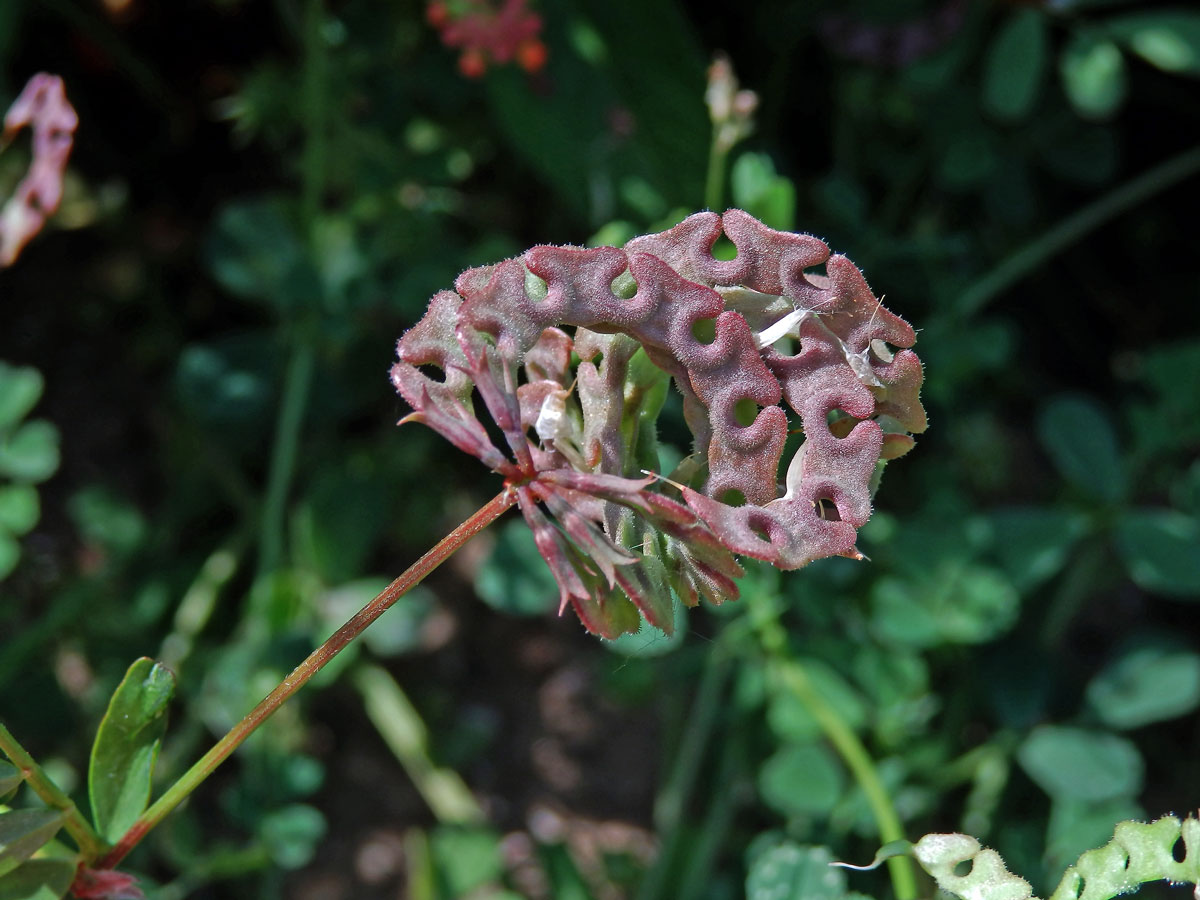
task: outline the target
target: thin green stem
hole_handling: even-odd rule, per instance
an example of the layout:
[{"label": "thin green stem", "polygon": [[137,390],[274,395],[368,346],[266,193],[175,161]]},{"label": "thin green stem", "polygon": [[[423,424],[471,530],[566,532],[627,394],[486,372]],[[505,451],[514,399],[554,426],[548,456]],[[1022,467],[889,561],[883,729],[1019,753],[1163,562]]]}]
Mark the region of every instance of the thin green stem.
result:
[{"label": "thin green stem", "polygon": [[677,892],[672,895],[679,900],[690,900],[708,895],[714,870],[724,847],[728,845],[728,835],[738,807],[738,799],[743,794],[740,776],[744,754],[743,736],[734,734],[724,742],[718,764],[710,803],[695,841],[691,847],[679,876]]},{"label": "thin green stem", "polygon": [[285,378],[284,392],[274,439],[266,492],[261,521],[258,575],[268,574],[277,568],[282,554],[286,505],[295,466],[300,435],[315,365],[315,351],[308,339],[300,335],[292,351]]},{"label": "thin green stem", "polygon": [[[275,433],[262,516],[258,575],[268,574],[277,568],[282,557],[286,508],[293,475],[304,415],[312,383],[316,356],[313,334],[307,328],[293,329],[291,350],[285,376],[284,391]],[[301,218],[311,246],[315,241],[315,230],[325,189],[327,168],[327,105],[328,60],[322,28],[324,14],[323,0],[307,0],[304,11],[302,40],[304,61],[302,104],[304,112],[305,140],[302,162],[301,197]]]},{"label": "thin green stem", "polygon": [[75,841],[83,855],[90,860],[108,851],[110,847],[94,830],[73,802],[45,773],[34,759],[7,729],[4,725],[0,723],[0,749],[20,771],[25,781],[36,794],[51,808],[63,811],[67,816],[63,826]]},{"label": "thin green stem", "polygon": [[285,702],[399,599],[469,540],[516,503],[516,493],[506,488],[445,537],[350,619],[308,657],[241,721],[236,725],[153,804],[142,815],[98,863],[96,868],[113,868],[153,828],[189,795],[262,724]]},{"label": "thin green stem", "polygon": [[642,879],[637,895],[640,900],[652,900],[662,895],[679,849],[685,839],[681,826],[706,753],[712,745],[710,738],[721,710],[725,686],[731,667],[719,643],[709,651],[694,700],[688,712],[687,721],[670,773],[655,805],[654,816],[656,829],[663,838],[663,844],[653,865]]},{"label": "thin green stem", "polygon": [[958,298],[954,311],[961,319],[970,317],[1048,260],[1093,231],[1152,196],[1200,172],[1200,145],[1163,162],[1081,208],[1011,254],[968,287]]},{"label": "thin green stem", "polygon": [[722,146],[717,134],[717,129],[715,129],[711,143],[705,185],[704,201],[706,208],[719,213],[723,202],[725,173],[729,150]]},{"label": "thin green stem", "polygon": [[[803,703],[841,757],[865,796],[879,832],[881,843],[886,844],[906,838],[899,817],[869,753],[851,727],[833,706],[828,703],[814,685],[803,665],[788,653],[786,632],[770,597],[752,594],[747,599],[752,605],[762,645],[769,657],[769,675]],[[912,860],[904,855],[887,860],[896,900],[914,900],[917,895],[917,885]]]},{"label": "thin green stem", "polygon": [[366,665],[357,668],[353,675],[353,681],[363,698],[367,714],[405,770],[416,788],[439,822],[451,824],[478,824],[486,821],[486,814],[470,790],[454,770],[436,766],[430,756],[428,731],[418,712],[394,678],[379,665]]}]

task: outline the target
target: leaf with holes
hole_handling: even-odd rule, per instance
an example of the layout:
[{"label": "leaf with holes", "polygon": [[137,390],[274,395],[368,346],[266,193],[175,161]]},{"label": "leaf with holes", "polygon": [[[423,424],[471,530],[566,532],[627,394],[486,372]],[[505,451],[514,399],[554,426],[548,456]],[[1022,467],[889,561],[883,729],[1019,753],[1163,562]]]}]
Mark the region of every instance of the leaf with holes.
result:
[{"label": "leaf with holes", "polygon": [[[634,238],[622,248],[534,247],[518,258],[462,273],[454,288],[435,295],[424,318],[401,338],[391,382],[414,410],[401,421],[424,423],[505,478],[558,585],[560,606],[572,605],[588,629],[610,639],[648,623],[669,633],[673,617],[672,592],[688,605],[735,598],[740,554],[792,570],[824,556],[859,558],[856,530],[867,521],[879,463],[905,454],[927,423],[918,397],[923,375],[912,327],[883,307],[854,265],[812,236],[774,231],[741,210],[696,214],[666,232]],[[683,415],[694,440],[693,451],[672,472],[661,472],[654,427],[670,379],[682,397]],[[719,260],[712,251],[721,238],[734,247],[734,259]],[[497,447],[479,416],[485,410],[504,442]],[[792,430],[804,436],[785,464],[784,448]]]}]

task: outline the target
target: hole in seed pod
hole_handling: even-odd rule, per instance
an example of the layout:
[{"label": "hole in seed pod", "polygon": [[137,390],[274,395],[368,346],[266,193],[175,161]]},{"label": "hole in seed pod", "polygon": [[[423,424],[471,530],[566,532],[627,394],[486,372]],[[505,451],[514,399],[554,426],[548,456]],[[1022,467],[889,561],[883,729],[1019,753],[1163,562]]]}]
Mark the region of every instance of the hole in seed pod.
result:
[{"label": "hole in seed pod", "polygon": [[1083,876],[1079,876],[1078,881],[1076,888],[1077,892],[1076,897],[1082,897],[1084,893],[1087,884],[1086,880]]},{"label": "hole in seed pod", "polygon": [[1172,848],[1172,856],[1176,863],[1183,863],[1187,856],[1187,850],[1186,843],[1181,835],[1176,841]]},{"label": "hole in seed pod", "polygon": [[738,425],[742,427],[748,427],[754,424],[761,407],[752,398],[746,397],[736,402],[734,409],[734,418]]},{"label": "hole in seed pod", "polygon": [[751,531],[761,540],[769,543],[771,542],[770,525],[770,521],[764,517],[753,516],[748,520],[747,524]]},{"label": "hole in seed pod", "polygon": [[615,278],[611,284],[611,289],[614,295],[619,298],[625,300],[632,299],[636,294],[638,287],[630,271],[627,269]]},{"label": "hole in seed pod", "polygon": [[548,295],[548,285],[545,280],[530,271],[526,268],[524,276],[524,287],[526,295],[529,299],[535,302],[544,301]]},{"label": "hole in seed pod", "polygon": [[814,501],[814,507],[819,518],[828,521],[841,521],[840,513],[835,503],[832,498],[824,497]]},{"label": "hole in seed pod", "polygon": [[875,361],[885,364],[892,362],[896,352],[896,348],[892,345],[880,339],[872,339],[869,344],[871,354]]},{"label": "hole in seed pod", "polygon": [[973,870],[974,860],[972,858],[959,861],[953,868],[953,874],[957,877],[964,878],[969,876]]},{"label": "hole in seed pod", "polygon": [[837,438],[841,439],[847,437],[852,429],[859,421],[843,410],[839,409],[832,409],[827,415],[827,422],[830,432]]},{"label": "hole in seed pod", "polygon": [[715,341],[716,335],[715,318],[697,319],[693,324],[691,329],[692,335],[700,344],[709,345]]},{"label": "hole in seed pod", "polygon": [[444,383],[446,379],[446,374],[444,369],[436,364],[429,363],[417,366],[418,371],[427,378],[432,381],[439,383]]},{"label": "hole in seed pod", "polygon": [[746,504],[746,499],[744,493],[737,489],[727,489],[718,498],[720,502],[728,506],[739,507]]},{"label": "hole in seed pod", "polygon": [[714,259],[722,261],[729,261],[737,258],[738,254],[736,246],[727,236],[721,235],[714,243],[711,252]]}]

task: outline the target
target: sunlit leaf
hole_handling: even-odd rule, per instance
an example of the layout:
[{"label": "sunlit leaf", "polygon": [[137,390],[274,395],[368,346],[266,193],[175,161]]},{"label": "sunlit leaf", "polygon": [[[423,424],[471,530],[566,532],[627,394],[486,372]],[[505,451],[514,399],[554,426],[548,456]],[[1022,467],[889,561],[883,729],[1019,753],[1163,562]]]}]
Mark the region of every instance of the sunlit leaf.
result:
[{"label": "sunlit leaf", "polygon": [[765,803],[783,815],[824,815],[830,812],[842,795],[844,776],[836,760],[822,744],[809,743],[784,746],[768,759],[759,771],[758,780],[759,791]]},{"label": "sunlit leaf", "polygon": [[1159,9],[1143,12],[1137,12],[1112,18],[1105,23],[1108,31],[1115,39],[1125,44],[1136,54],[1158,68],[1171,73],[1200,76],[1200,11],[1176,9]]},{"label": "sunlit leaf", "polygon": [[1188,714],[1200,704],[1200,654],[1165,636],[1145,637],[1126,645],[1117,657],[1089,683],[1086,694],[1089,704],[1103,722],[1114,728],[1128,729]]},{"label": "sunlit leaf", "polygon": [[142,658],[132,664],[110,700],[108,709],[100,724],[90,758],[88,784],[94,823],[101,836],[111,842],[117,841],[136,820],[145,808],[150,796],[152,774],[167,723],[167,709],[174,690],[174,676],[169,670],[149,658]]},{"label": "sunlit leaf", "polygon": [[1017,758],[1025,772],[1047,793],[1056,798],[1090,801],[1100,801],[1112,798],[1133,796],[1141,789],[1144,766],[1141,756],[1134,744],[1126,739],[1110,733],[1063,726],[1043,725],[1034,729],[1018,749]]},{"label": "sunlit leaf", "polygon": [[1081,31],[1073,34],[1060,56],[1059,69],[1064,89],[1071,104],[1082,117],[1093,119],[1103,119],[1112,115],[1124,101],[1127,90],[1125,63],[1120,50],[1112,41],[1088,32]]},{"label": "sunlit leaf", "polygon": [[28,367],[16,367],[0,362],[0,432],[12,428],[26,416],[33,408],[42,394],[44,382],[43,376],[35,369]]}]

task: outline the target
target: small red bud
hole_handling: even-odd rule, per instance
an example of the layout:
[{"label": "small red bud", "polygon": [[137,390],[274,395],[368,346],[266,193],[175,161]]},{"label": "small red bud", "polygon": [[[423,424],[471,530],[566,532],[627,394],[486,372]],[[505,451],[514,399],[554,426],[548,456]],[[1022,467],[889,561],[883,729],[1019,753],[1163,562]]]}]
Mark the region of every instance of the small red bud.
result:
[{"label": "small red bud", "polygon": [[435,0],[428,4],[426,11],[426,19],[427,23],[436,29],[441,30],[449,22],[450,16],[449,11],[446,4],[440,0]]},{"label": "small red bud", "polygon": [[521,42],[517,49],[516,56],[518,64],[527,72],[532,74],[543,68],[547,60],[548,54],[546,46],[539,40],[534,37]]},{"label": "small red bud", "polygon": [[486,72],[486,60],[484,54],[478,48],[472,48],[465,51],[459,58],[458,65],[461,74],[468,78],[480,78]]}]

